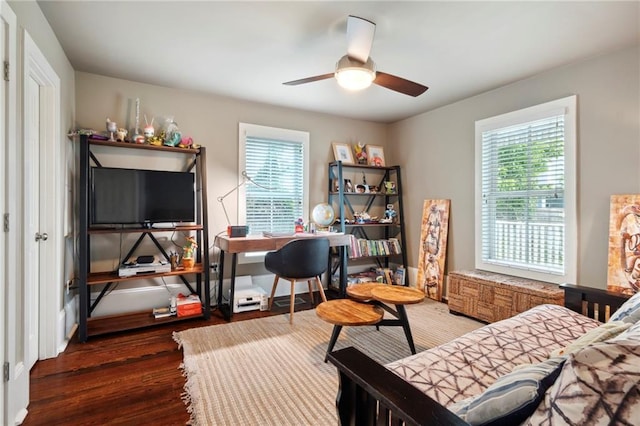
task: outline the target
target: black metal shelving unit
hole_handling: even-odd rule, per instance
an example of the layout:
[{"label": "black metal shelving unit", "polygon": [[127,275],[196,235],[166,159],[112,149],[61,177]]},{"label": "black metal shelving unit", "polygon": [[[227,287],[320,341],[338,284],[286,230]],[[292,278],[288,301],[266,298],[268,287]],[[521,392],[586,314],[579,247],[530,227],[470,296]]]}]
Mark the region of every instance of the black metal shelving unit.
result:
[{"label": "black metal shelving unit", "polygon": [[[328,164],[328,202],[336,212],[337,228],[342,232],[353,235],[357,238],[370,240],[375,239],[387,240],[391,238],[397,238],[402,252],[397,254],[366,256],[348,260],[352,262],[368,262],[376,264],[378,267],[389,268],[390,264],[395,264],[407,268],[406,240],[400,166],[394,166],[384,167],[354,164],[345,164],[340,161],[335,161]],[[394,223],[353,223],[356,212],[371,213],[374,208],[384,211],[384,207],[389,204],[393,204],[396,211],[396,219]],[[374,192],[347,192],[345,186],[346,173],[366,175],[367,182],[372,182],[370,186],[377,187]],[[395,182],[395,192],[387,193],[384,186],[385,181]],[[405,285],[409,285],[408,276],[405,272]],[[353,205],[362,206],[359,209]],[[343,294],[345,289],[340,289]]]},{"label": "black metal shelving unit", "polygon": [[[138,276],[126,277],[118,277],[118,271],[91,271],[91,237],[108,234],[139,233],[139,238],[120,262],[129,257],[144,238],[150,238],[161,254],[169,261],[169,256],[153,234],[188,231],[195,232],[198,249],[196,255],[196,266],[187,270],[174,270],[170,272],[144,275],[144,279],[162,278],[168,276],[178,276],[190,291],[199,295],[202,305],[202,314],[194,317],[209,319],[210,315],[209,259],[207,250],[209,246],[208,239],[206,173],[206,151],[204,147],[189,149],[97,140],[84,135],[80,137],[79,198],[79,241],[78,245],[79,267],[79,315],[78,338],[81,342],[85,342],[89,336],[152,326],[185,319],[193,317],[171,317],[155,319],[150,310],[143,312],[135,312],[114,316],[91,318],[92,312],[115,283],[142,279]],[[91,150],[95,145],[117,149],[146,150],[175,154],[189,157],[186,171],[195,170],[196,180],[196,223],[168,228],[126,228],[122,227],[106,228],[90,227],[90,170],[92,166],[102,167],[101,163]],[[95,285],[103,285],[102,289],[94,302],[91,302],[91,287]],[[195,275],[195,290],[184,276]]]}]

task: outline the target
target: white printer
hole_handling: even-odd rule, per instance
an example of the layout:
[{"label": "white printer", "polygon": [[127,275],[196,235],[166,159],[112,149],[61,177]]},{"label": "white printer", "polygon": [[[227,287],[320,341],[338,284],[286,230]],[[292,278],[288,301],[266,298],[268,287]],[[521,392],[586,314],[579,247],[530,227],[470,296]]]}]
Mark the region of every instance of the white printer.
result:
[{"label": "white printer", "polygon": [[236,313],[258,310],[264,311],[268,310],[268,298],[265,290],[258,286],[253,286],[252,276],[236,276],[233,305],[233,312]]},{"label": "white printer", "polygon": [[233,312],[237,313],[256,310],[264,311],[268,310],[268,298],[266,293],[261,287],[254,286],[246,289],[239,289],[234,292],[234,297]]}]

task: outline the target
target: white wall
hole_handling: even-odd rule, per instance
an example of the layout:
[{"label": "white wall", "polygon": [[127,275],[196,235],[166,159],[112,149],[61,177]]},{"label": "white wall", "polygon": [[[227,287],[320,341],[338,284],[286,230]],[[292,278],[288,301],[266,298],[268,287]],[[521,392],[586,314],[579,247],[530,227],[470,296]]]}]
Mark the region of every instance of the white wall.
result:
[{"label": "white wall", "polygon": [[393,124],[389,129],[389,140],[394,141],[393,160],[403,165],[403,183],[405,191],[405,219],[407,224],[409,264],[418,265],[420,227],[423,200],[445,198],[452,199],[449,229],[447,271],[474,268],[474,121],[574,94],[578,95],[578,183],[579,257],[578,284],[606,288],[609,206],[611,194],[640,193],[640,49],[636,46],[546,72],[533,77]]}]

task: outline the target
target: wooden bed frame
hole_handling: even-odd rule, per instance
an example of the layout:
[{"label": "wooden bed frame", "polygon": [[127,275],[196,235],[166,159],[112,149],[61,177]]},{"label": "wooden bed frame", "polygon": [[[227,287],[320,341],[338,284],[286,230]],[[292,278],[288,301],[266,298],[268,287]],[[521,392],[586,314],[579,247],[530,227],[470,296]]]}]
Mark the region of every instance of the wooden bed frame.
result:
[{"label": "wooden bed frame", "polygon": [[[339,388],[336,400],[336,404],[340,425],[344,426],[385,425],[434,425],[438,424],[457,425],[466,425],[467,423],[394,373],[353,347],[349,347],[330,353],[327,359],[337,367],[339,375]],[[603,322],[621,305],[627,300],[629,296],[598,289],[567,284],[561,286],[565,291],[565,306],[572,310]]]}]

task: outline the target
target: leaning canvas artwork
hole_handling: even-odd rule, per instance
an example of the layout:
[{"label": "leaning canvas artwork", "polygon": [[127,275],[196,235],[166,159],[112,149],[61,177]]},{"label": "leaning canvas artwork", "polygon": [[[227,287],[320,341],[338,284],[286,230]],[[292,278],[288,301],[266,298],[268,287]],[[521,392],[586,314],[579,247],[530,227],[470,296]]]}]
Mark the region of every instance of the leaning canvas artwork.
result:
[{"label": "leaning canvas artwork", "polygon": [[608,263],[607,286],[608,290],[630,294],[640,291],[640,195],[612,195],[610,205]]},{"label": "leaning canvas artwork", "polygon": [[418,270],[418,288],[424,291],[427,297],[440,301],[442,297],[442,293],[448,230],[448,224],[450,205],[450,200],[444,199],[438,200],[425,200],[423,207],[423,213],[422,220]]}]

